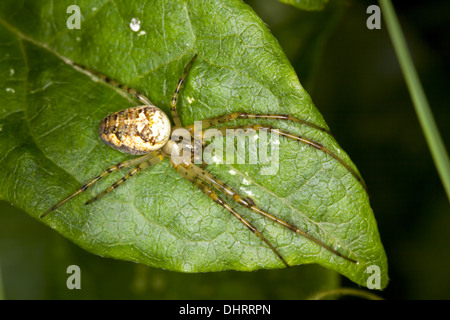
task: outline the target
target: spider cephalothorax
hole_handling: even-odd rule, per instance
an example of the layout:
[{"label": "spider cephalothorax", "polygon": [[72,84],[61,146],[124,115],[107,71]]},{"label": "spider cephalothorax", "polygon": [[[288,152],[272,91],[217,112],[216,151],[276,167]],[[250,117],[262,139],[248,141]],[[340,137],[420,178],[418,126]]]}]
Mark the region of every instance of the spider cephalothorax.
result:
[{"label": "spider cephalothorax", "polygon": [[[81,187],[74,193],[51,208],[40,217],[45,216],[75,196],[81,193],[108,174],[123,168],[135,166],[130,172],[103,192],[85,203],[90,204],[116,188],[129,178],[148,167],[154,165],[166,158],[170,158],[172,167],[218,204],[233,215],[270,247],[283,263],[289,265],[277,250],[253,225],[216,193],[218,191],[245,207],[303,236],[336,255],[352,263],[357,263],[356,259],[344,255],[290,223],[280,219],[257,206],[251,198],[242,196],[232,188],[192,161],[196,150],[205,146],[202,140],[202,131],[199,138],[192,125],[183,127],[177,112],[176,105],[179,92],[186,76],[197,56],[196,54],[186,67],[179,81],[171,101],[171,114],[174,123],[173,127],[165,113],[151,103],[149,99],[135,90],[122,85],[99,73],[76,64],[74,65],[98,76],[107,82],[132,94],[145,105],[119,111],[106,116],[101,122],[99,132],[102,140],[112,147],[126,153],[142,156],[113,165]],[[273,127],[269,125],[255,124],[250,124],[242,126],[223,126],[216,129],[225,135],[227,129],[238,129],[259,131],[263,130],[275,134],[306,144],[327,154],[336,160],[347,169],[358,182],[366,189],[364,182],[356,172],[339,157],[321,144],[312,140]],[[303,120],[297,119],[289,115],[275,114],[255,114],[243,112],[233,113],[201,120],[202,130],[238,119],[273,119],[298,122],[329,134],[329,131],[316,125]],[[183,129],[193,138],[190,143],[184,140],[180,142],[175,133],[176,129]],[[174,161],[175,155],[180,155],[181,150],[187,150],[189,154],[183,161]]]}]

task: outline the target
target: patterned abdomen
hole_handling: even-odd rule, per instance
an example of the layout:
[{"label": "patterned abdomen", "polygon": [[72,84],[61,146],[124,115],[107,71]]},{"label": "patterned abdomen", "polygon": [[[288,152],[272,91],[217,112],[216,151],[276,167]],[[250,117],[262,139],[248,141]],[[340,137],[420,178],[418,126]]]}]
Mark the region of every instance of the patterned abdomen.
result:
[{"label": "patterned abdomen", "polygon": [[171,130],[171,126],[170,121],[165,113],[155,106],[140,106],[123,110],[110,114],[103,119],[100,125],[99,132],[101,139],[110,146],[122,152],[136,155],[145,154],[158,149],[165,145],[170,136]]}]

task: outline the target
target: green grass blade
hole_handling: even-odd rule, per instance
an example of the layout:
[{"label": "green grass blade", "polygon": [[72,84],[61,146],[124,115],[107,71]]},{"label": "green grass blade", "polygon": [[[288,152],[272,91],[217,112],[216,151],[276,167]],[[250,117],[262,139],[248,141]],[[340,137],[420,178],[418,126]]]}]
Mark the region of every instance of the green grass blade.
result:
[{"label": "green grass blade", "polygon": [[5,300],[4,290],[3,285],[3,281],[2,274],[1,263],[0,265],[0,300]]},{"label": "green grass blade", "polygon": [[450,201],[450,161],[448,155],[436,124],[427,99],[409,53],[406,42],[399,23],[393,6],[390,0],[379,0],[380,5],[386,22],[386,24],[402,69],[418,118],[431,152],[434,162],[443,184],[448,197]]}]

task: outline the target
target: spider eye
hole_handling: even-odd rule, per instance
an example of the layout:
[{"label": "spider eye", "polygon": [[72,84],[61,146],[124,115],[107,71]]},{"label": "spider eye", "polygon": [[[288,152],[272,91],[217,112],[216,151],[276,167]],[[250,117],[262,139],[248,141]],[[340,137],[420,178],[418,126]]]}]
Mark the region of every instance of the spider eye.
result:
[{"label": "spider eye", "polygon": [[159,149],[166,144],[169,139],[171,130],[170,120],[164,112],[155,106],[139,106],[112,113],[105,117],[100,124],[99,133],[102,140],[111,147],[123,152],[136,155],[148,153]]}]

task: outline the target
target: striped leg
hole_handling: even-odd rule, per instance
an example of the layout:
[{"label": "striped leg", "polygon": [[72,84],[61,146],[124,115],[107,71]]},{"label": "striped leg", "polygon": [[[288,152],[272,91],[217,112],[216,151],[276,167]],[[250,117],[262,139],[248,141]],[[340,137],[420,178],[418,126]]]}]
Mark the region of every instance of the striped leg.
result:
[{"label": "striped leg", "polygon": [[228,134],[227,129],[234,129],[232,130],[241,129],[245,131],[251,129],[256,131],[263,130],[283,136],[290,139],[295,140],[308,145],[326,153],[332,157],[345,167],[356,179],[367,192],[368,192],[367,186],[359,174],[340,158],[335,154],[321,144],[312,140],[299,136],[290,133],[273,127],[269,125],[245,125],[241,126],[236,126],[222,127],[214,128],[221,132],[224,136]]},{"label": "striped leg", "polygon": [[[331,133],[329,130],[307,121],[298,119],[293,117],[289,115],[275,114],[255,114],[243,112],[234,112],[234,113],[223,115],[202,120],[202,130],[209,128],[209,127],[239,119],[259,119],[280,120],[291,121],[300,123],[314,128],[331,135]],[[194,131],[194,125],[190,125],[185,127],[188,130],[193,133]]]},{"label": "striped leg", "polygon": [[138,100],[145,104],[145,105],[154,106],[154,104],[146,97],[142,94],[136,90],[128,87],[119,83],[112,79],[94,70],[82,65],[73,62],[73,65],[86,71],[89,73],[93,74],[102,79],[107,83],[108,83],[120,89],[125,91],[130,94],[135,96]]},{"label": "striped leg", "polygon": [[40,216],[42,218],[63,204],[79,194],[83,192],[104,177],[109,174],[118,170],[142,163],[150,160],[155,157],[160,156],[160,151],[148,154],[144,155],[144,156],[122,162],[117,164],[110,167],[81,187],[77,191],[48,210]]},{"label": "striped leg", "polygon": [[175,167],[178,172],[184,177],[190,181],[215,202],[223,207],[232,214],[252,232],[258,236],[262,241],[266,243],[269,247],[288,268],[289,266],[285,260],[272,244],[247,220],[243,217],[236,211],[226,202],[216,194],[210,186],[204,181],[198,177],[196,173],[191,170],[190,167],[185,167],[180,165]]},{"label": "striped leg", "polygon": [[239,204],[285,227],[298,234],[303,236],[319,245],[334,254],[344,259],[353,263],[356,263],[356,261],[343,255],[322,242],[314,238],[297,227],[283,220],[278,218],[256,206],[253,200],[249,198],[245,198],[240,195],[233,189],[217,178],[210,173],[193,164],[186,165],[188,173],[217,189],[222,192],[230,198],[234,200]]},{"label": "striped leg", "polygon": [[156,156],[151,158],[146,161],[141,163],[133,169],[127,174],[119,180],[113,184],[107,189],[96,196],[85,203],[85,205],[88,205],[101,198],[108,193],[114,190],[118,187],[124,182],[133,176],[147,168],[156,164],[163,160],[166,157],[160,153]]},{"label": "striped leg", "polygon": [[197,57],[197,53],[187,65],[181,77],[178,82],[176,89],[172,97],[170,105],[170,109],[171,113],[175,126],[176,127],[181,127],[181,121],[178,114],[176,107],[178,95],[182,85],[189,70],[196,59]]}]

